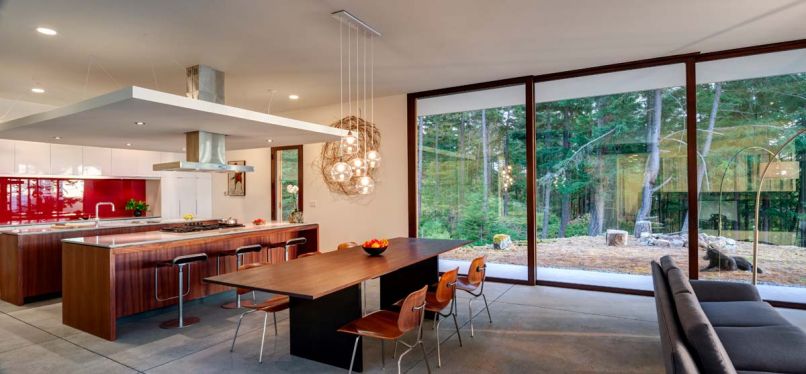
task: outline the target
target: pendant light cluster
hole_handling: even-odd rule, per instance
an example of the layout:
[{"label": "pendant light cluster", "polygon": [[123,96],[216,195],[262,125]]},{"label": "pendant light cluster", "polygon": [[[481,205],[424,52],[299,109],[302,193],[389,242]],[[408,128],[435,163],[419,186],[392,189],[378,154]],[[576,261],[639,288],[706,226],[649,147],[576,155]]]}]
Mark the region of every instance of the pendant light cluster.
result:
[{"label": "pendant light cluster", "polygon": [[[340,119],[337,127],[348,129],[348,133],[339,143],[336,154],[337,160],[330,166],[329,175],[331,182],[350,185],[349,190],[365,195],[374,192],[375,183],[371,172],[380,167],[381,155],[377,148],[378,140],[374,138],[377,131],[374,124],[374,38],[382,35],[347,11],[342,10],[331,14],[340,24]],[[369,83],[366,77],[369,69]]]}]

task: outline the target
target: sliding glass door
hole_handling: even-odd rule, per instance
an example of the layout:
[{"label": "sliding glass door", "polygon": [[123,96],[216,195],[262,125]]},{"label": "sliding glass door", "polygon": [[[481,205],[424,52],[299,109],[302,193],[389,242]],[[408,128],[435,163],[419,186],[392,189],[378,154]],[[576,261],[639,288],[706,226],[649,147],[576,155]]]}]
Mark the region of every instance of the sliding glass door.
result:
[{"label": "sliding glass door", "polygon": [[688,259],[686,227],[687,203],[687,164],[685,65],[671,65],[536,83],[535,88],[536,105],[537,199],[537,280],[629,289],[651,290],[650,261],[670,253],[685,270]]},{"label": "sliding glass door", "polygon": [[[766,299],[790,302],[803,302],[806,298],[806,180],[802,177],[806,163],[806,134],[801,134],[806,128],[806,49],[705,62],[697,64],[698,130],[698,151],[701,157],[698,163],[700,209],[699,213],[701,268],[700,278],[748,282],[752,280],[751,264],[757,255],[759,290]],[[753,251],[754,228],[758,228],[758,246],[756,256]]]},{"label": "sliding glass door", "polygon": [[447,238],[473,241],[467,246],[441,256],[444,266],[463,265],[468,263],[475,257],[485,255],[490,265],[488,276],[519,280],[527,280],[527,215],[526,202],[527,166],[524,85],[512,86],[423,99],[417,101],[417,206],[418,236],[428,238]]}]

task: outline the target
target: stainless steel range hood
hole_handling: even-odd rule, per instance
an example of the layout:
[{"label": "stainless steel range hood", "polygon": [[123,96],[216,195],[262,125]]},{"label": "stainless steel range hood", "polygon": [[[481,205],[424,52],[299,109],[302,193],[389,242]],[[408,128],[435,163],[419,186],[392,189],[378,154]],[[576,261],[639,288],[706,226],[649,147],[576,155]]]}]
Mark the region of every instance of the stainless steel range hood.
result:
[{"label": "stainless steel range hood", "polygon": [[152,165],[154,171],[176,171],[199,172],[254,172],[254,166],[238,165],[228,165],[226,160],[225,135],[212,133],[201,131],[192,132],[186,133],[186,161],[177,161]]},{"label": "stainless steel range hood", "polygon": [[[153,165],[153,171],[221,172],[253,172],[255,167],[243,165],[228,165],[226,159],[226,135],[200,131],[186,132],[186,161],[179,161],[157,164]],[[186,68],[187,80],[187,91],[186,95],[190,98],[223,104],[225,102],[224,73],[204,65],[197,65]]]}]

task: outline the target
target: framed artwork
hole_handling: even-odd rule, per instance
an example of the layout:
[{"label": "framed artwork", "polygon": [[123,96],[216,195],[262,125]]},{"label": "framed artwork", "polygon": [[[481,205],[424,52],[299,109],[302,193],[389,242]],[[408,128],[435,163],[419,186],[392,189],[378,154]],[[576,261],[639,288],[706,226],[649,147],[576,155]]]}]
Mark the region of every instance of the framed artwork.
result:
[{"label": "framed artwork", "polygon": [[[229,172],[227,180],[227,196],[245,196],[245,191],[246,173],[242,172]],[[246,165],[246,160],[240,160],[238,161],[229,161],[228,164],[231,165]]]}]

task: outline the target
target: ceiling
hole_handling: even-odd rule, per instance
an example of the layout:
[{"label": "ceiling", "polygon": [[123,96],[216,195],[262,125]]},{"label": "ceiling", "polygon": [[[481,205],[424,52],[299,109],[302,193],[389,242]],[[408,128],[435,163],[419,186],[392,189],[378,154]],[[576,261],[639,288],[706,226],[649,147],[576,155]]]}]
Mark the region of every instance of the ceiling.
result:
[{"label": "ceiling", "polygon": [[[270,112],[277,113],[339,102],[339,23],[328,14],[345,8],[384,34],[375,43],[375,95],[384,96],[517,76],[545,73],[687,52],[717,50],[806,38],[806,0],[677,0],[673,1],[623,0],[515,0],[499,1],[477,0],[293,0],[140,0],[136,1],[50,0],[0,0],[0,98],[54,105],[65,105],[132,85],[179,94],[185,93],[185,67],[201,63],[226,72],[226,104],[263,112],[269,108],[270,90],[275,90]],[[33,31],[38,25],[58,29],[59,35],[49,38]],[[33,86],[46,88],[44,95],[30,92]],[[287,99],[291,93],[301,95],[297,102]]]}]

